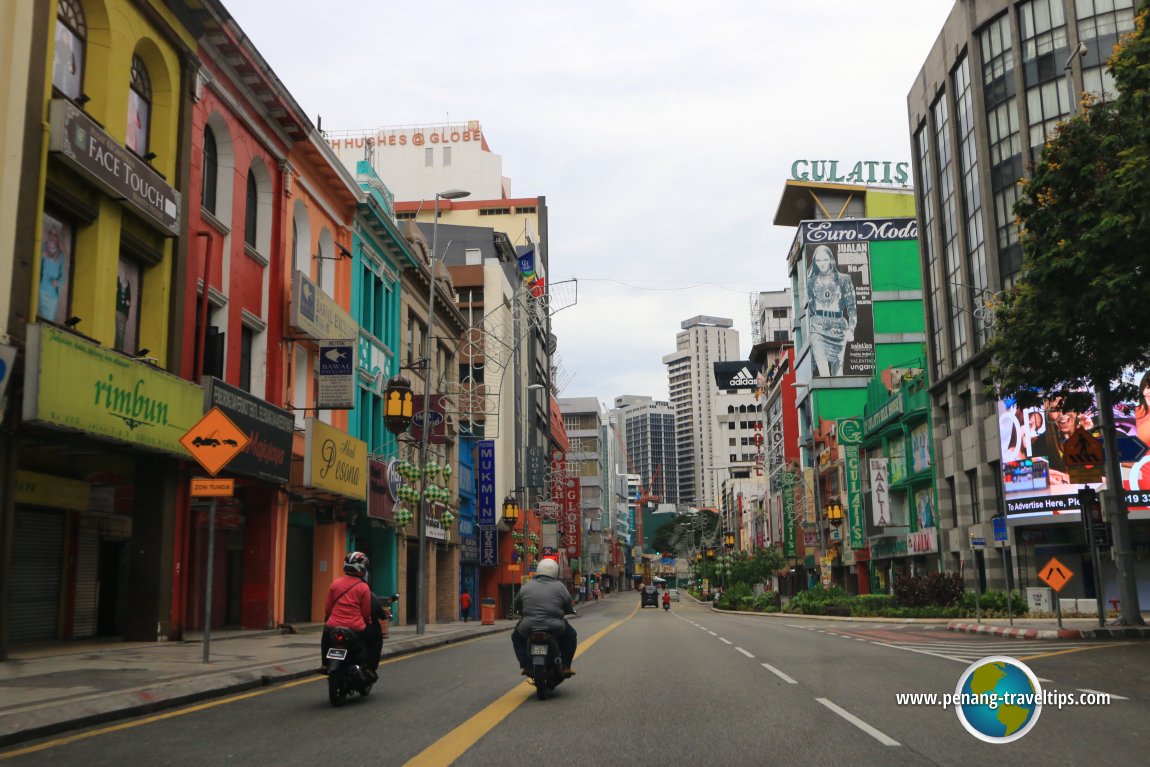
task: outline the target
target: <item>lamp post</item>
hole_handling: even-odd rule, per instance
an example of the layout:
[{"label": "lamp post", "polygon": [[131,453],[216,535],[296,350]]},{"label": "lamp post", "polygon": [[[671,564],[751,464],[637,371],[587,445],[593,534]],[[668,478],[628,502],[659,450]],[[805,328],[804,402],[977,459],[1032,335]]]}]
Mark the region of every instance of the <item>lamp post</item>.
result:
[{"label": "lamp post", "polygon": [[[502,521],[513,533],[520,516],[520,509],[516,498],[512,492],[504,500],[502,508]],[[512,586],[512,608],[509,612],[513,615],[513,607],[515,595],[515,585],[513,581]],[[526,553],[526,543],[524,543],[524,553]],[[515,543],[513,539],[513,551]]]},{"label": "lamp post", "polygon": [[425,634],[427,586],[426,520],[431,508],[427,499],[429,435],[431,430],[430,412],[435,351],[433,337],[435,310],[437,241],[440,199],[453,200],[469,196],[470,192],[458,189],[435,193],[431,249],[429,256],[429,284],[427,330],[425,342],[425,393],[421,427],[421,470],[419,513],[417,518],[418,552],[417,593],[417,635]]}]

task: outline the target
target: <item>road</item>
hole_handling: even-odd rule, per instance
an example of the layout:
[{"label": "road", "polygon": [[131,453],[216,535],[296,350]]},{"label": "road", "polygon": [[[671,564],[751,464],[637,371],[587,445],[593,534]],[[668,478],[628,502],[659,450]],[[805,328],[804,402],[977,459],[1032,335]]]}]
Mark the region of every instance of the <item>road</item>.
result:
[{"label": "road", "polygon": [[[1126,765],[1147,763],[1146,722],[1150,721],[1150,643],[1025,641],[952,633],[923,626],[719,614],[689,600],[675,603],[671,612],[638,607],[638,596],[615,595],[574,620],[581,638],[575,677],[541,703],[519,676],[507,635],[496,635],[393,659],[380,668],[381,681],[371,696],[332,710],[319,676],[160,714],[49,739],[0,752],[4,765],[313,765],[492,765],[545,763],[549,765],[655,764],[912,765]],[[971,660],[1001,653],[1021,659],[1037,674],[1046,690],[1103,692],[1114,696],[1107,706],[1045,707],[1032,731],[1005,746],[983,743],[965,731],[951,708],[896,705],[895,693],[949,693]]]}]

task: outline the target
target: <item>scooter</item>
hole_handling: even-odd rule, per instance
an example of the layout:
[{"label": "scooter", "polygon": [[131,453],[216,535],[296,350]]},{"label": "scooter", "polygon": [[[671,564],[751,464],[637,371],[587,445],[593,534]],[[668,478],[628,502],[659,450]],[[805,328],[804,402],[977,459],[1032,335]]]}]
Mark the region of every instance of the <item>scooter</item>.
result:
[{"label": "scooter", "polygon": [[345,627],[333,627],[328,630],[331,644],[325,656],[328,662],[328,687],[329,701],[333,707],[340,707],[349,696],[355,694],[366,696],[370,693],[376,679],[375,675],[365,669],[360,665],[363,649],[355,631]]},{"label": "scooter", "polygon": [[537,699],[546,700],[551,690],[555,689],[564,679],[561,655],[557,640],[546,627],[533,627],[528,634],[528,649],[532,665],[530,681],[536,688]]},{"label": "scooter", "polygon": [[663,608],[664,610],[669,612],[670,608],[670,602],[668,601],[664,601],[663,604]]}]

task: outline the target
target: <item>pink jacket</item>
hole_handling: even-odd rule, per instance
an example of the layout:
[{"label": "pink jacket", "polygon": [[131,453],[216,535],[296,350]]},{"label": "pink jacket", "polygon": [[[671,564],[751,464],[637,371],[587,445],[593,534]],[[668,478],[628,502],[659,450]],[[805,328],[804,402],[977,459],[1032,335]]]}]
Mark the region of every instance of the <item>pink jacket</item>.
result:
[{"label": "pink jacket", "polygon": [[372,602],[370,587],[360,578],[350,575],[344,575],[334,581],[329,589],[325,602],[326,626],[330,627],[343,626],[360,632],[370,623]]}]

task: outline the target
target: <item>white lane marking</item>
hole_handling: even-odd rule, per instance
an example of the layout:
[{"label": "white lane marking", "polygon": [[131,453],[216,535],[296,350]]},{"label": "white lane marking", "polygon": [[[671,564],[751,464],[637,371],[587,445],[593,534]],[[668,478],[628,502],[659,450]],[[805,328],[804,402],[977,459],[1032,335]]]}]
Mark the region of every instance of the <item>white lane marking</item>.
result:
[{"label": "white lane marking", "polygon": [[721,637],[719,637],[720,641],[721,641],[728,645],[733,645],[733,643],[729,640],[725,638]]},{"label": "white lane marking", "polygon": [[900,746],[899,742],[893,739],[832,702],[825,698],[816,698],[816,700],[840,716],[877,740],[887,746]]},{"label": "white lane marking", "polygon": [[716,632],[708,630],[708,633],[713,636],[718,636]]},{"label": "white lane marking", "polygon": [[1081,692],[1096,695],[1104,695],[1113,700],[1130,700],[1128,698],[1114,694],[1086,688],[1076,688]]},{"label": "white lane marking", "polygon": [[743,648],[739,647],[735,647],[735,649],[743,654],[747,657],[753,659],[755,656]]},{"label": "white lane marking", "polygon": [[797,681],[792,678],[780,670],[766,663],[760,663],[764,668],[773,673],[789,684],[797,684]]}]

